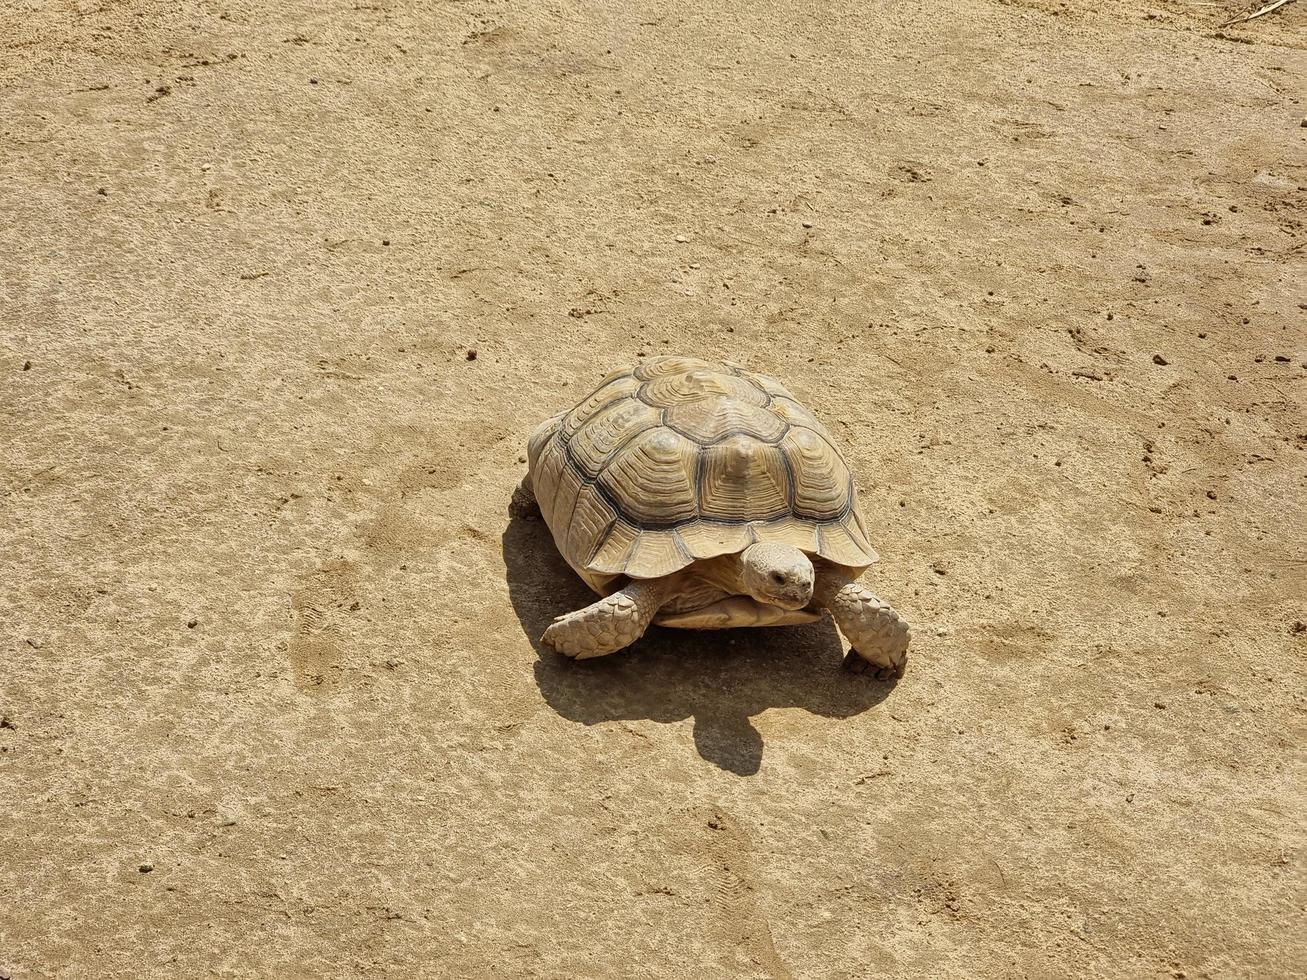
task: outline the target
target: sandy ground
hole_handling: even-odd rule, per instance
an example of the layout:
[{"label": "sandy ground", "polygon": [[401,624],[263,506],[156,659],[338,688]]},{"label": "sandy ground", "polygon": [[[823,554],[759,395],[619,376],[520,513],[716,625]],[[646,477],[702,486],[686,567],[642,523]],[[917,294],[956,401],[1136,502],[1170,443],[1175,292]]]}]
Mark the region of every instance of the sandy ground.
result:
[{"label": "sandy ground", "polygon": [[[1307,975],[1303,723],[1307,607],[1307,228],[1307,2],[1222,30],[1241,3],[961,0],[954,4],[328,2],[9,1],[0,15],[0,578],[0,975],[40,976],[859,977],[1286,977]],[[551,616],[588,600],[537,522],[508,517],[528,431],[612,368],[664,351],[733,358],[782,378],[845,442],[883,558],[871,580],[915,625],[908,675],[889,685],[845,672],[832,626],[704,635],[657,629],[629,653],[579,668],[534,645]]]}]

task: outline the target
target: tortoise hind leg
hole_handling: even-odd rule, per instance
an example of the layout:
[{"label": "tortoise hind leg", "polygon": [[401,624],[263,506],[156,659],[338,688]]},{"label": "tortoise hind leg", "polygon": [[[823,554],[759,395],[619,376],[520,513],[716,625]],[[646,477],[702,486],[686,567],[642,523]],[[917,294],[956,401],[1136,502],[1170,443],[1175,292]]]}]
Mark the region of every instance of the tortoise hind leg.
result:
[{"label": "tortoise hind leg", "polygon": [[670,587],[665,579],[632,581],[623,589],[582,609],[556,618],[543,634],[541,641],[561,654],[580,660],[607,655],[626,647],[641,637],[669,597]]},{"label": "tortoise hind leg", "polygon": [[512,516],[531,519],[540,516],[540,509],[532,487],[530,474],[528,472],[514,491],[510,500],[509,509]]},{"label": "tortoise hind leg", "polygon": [[814,592],[814,603],[829,610],[840,629],[850,641],[853,649],[846,663],[858,673],[874,667],[877,680],[903,676],[910,639],[909,625],[894,609],[863,585],[838,572],[826,571],[819,575]]},{"label": "tortoise hind leg", "polygon": [[560,413],[547,419],[536,428],[528,439],[527,452],[529,463],[528,471],[514,492],[509,506],[510,512],[513,516],[530,519],[542,514],[532,484],[531,473],[542,450],[557,432],[566,413]]}]

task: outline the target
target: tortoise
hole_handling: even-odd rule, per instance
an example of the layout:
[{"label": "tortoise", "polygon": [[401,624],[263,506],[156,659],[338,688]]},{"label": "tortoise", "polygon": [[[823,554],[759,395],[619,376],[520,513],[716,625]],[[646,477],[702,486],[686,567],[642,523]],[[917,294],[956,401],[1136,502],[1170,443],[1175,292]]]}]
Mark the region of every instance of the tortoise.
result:
[{"label": "tortoise", "polygon": [[668,356],[645,359],[631,369],[615,371],[574,408],[545,420],[528,439],[528,472],[518,492],[518,505],[537,505],[560,552],[579,576],[603,599],[555,619],[540,640],[565,656],[584,659],[611,654],[638,640],[650,625],[702,629],[811,623],[829,611],[855,651],[845,661],[857,671],[872,668],[880,679],[902,675],[910,632],[904,618],[856,579],[879,557],[871,545],[847,462],[827,429],[776,380],[732,363]]}]

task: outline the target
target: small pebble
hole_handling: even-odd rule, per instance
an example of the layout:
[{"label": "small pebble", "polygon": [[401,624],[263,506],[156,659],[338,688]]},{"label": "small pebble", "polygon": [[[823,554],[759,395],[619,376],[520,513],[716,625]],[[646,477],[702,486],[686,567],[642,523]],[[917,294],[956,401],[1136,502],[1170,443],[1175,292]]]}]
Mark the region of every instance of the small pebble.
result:
[{"label": "small pebble", "polygon": [[315,85],[319,84],[319,79],[312,77],[308,80],[310,84]]},{"label": "small pebble", "polygon": [[1154,701],[1154,707],[1158,709],[1165,709],[1167,706],[1165,702],[1159,701]]},{"label": "small pebble", "polygon": [[389,246],[390,244],[390,240],[388,239],[383,239],[382,241],[382,245],[385,246]]},{"label": "small pebble", "polygon": [[140,873],[149,873],[154,870],[154,866],[150,863],[142,863],[138,869]]},{"label": "small pebble", "polygon": [[689,239],[683,235],[679,235],[675,237],[675,241],[679,243],[687,243]]},{"label": "small pebble", "polygon": [[1161,354],[1154,354],[1151,361],[1156,365],[1165,366],[1169,363]]},{"label": "small pebble", "polygon": [[1206,497],[1211,500],[1217,500],[1217,495],[1215,491],[1209,490],[1206,493]]},{"label": "small pebble", "polygon": [[193,629],[198,625],[198,619],[191,619],[186,624],[188,628]]},{"label": "small pebble", "polygon": [[22,369],[24,371],[30,371],[32,364],[30,360],[24,362]]},{"label": "small pebble", "polygon": [[806,222],[802,222],[802,228],[809,229],[813,228],[813,223],[805,221]]},{"label": "small pebble", "polygon": [[478,358],[478,353],[477,349],[473,348],[467,351],[466,356],[466,360],[470,361],[474,361]]},{"label": "small pebble", "polygon": [[1290,363],[1290,358],[1282,355],[1278,355],[1274,357],[1275,362],[1280,363]]}]

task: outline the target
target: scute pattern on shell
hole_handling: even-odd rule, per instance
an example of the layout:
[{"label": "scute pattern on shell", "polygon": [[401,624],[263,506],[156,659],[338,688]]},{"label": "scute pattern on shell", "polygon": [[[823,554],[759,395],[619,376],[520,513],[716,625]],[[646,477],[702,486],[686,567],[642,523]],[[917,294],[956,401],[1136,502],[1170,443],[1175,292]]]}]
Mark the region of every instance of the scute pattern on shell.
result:
[{"label": "scute pattern on shell", "polygon": [[652,578],[669,574],[698,559],[737,552],[757,541],[780,541],[844,565],[861,568],[875,561],[848,467],[827,430],[778,381],[734,365],[680,357],[646,359],[632,370],[613,373],[573,409],[550,420],[533,435],[528,450],[535,495],[562,555],[596,589],[613,577]]}]

